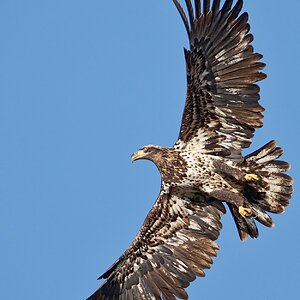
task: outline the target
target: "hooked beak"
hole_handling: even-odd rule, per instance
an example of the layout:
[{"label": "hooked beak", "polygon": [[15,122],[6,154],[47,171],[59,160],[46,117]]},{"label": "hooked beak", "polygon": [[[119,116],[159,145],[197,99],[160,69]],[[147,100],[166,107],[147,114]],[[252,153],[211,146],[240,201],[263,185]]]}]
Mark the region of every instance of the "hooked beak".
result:
[{"label": "hooked beak", "polygon": [[140,159],[144,158],[146,154],[143,150],[138,150],[138,151],[134,153],[131,157],[132,162],[137,160]]}]

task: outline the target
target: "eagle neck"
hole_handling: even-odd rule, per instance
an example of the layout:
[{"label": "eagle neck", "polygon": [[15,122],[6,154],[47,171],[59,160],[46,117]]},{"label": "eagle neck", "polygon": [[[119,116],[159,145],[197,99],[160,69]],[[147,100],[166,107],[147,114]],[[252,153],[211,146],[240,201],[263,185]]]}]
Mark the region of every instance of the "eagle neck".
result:
[{"label": "eagle neck", "polygon": [[184,158],[180,154],[180,153],[172,148],[168,148],[162,154],[160,158],[155,161],[153,161],[156,165],[161,175],[162,183],[162,188],[164,187],[166,188],[172,186],[180,185],[186,177],[187,172],[188,168],[187,163]]}]

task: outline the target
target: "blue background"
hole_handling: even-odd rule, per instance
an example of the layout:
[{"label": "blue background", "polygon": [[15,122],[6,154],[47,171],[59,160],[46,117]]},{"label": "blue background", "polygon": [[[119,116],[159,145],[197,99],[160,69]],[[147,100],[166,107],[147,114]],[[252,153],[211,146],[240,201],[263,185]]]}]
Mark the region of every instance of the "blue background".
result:
[{"label": "blue background", "polygon": [[[146,161],[131,164],[130,155],[145,144],[172,145],[177,138],[186,91],[185,68],[182,48],[188,44],[181,20],[171,0],[166,1],[32,0],[1,0],[0,5],[0,138],[0,298],[8,300],[23,299],[29,300],[84,299],[101,284],[95,280],[126,248],[134,237],[159,192],[160,176],[154,165]],[[219,242],[221,250],[206,278],[197,280],[189,289],[191,299],[228,299],[232,300],[249,299],[269,300],[298,298],[299,285],[300,252],[299,233],[299,177],[297,173],[299,169],[299,55],[300,51],[299,16],[300,2],[296,0],[283,1],[248,1],[244,5],[249,14],[256,52],[263,52],[269,78],[261,83],[262,104],[266,109],[263,128],[256,133],[251,151],[274,138],[285,148],[284,159],[292,163],[291,175],[295,176],[295,190],[291,204],[284,215],[273,216],[277,226],[273,229],[260,227],[260,239],[240,242],[232,220],[228,214],[223,219],[224,226]]]}]

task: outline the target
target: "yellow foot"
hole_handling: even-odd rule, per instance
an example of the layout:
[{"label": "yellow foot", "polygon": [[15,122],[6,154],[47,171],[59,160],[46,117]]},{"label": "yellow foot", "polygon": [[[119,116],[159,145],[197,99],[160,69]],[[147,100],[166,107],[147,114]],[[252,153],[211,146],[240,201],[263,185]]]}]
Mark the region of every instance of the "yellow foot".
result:
[{"label": "yellow foot", "polygon": [[259,179],[258,175],[254,174],[246,174],[244,177],[246,181],[255,181],[259,180]]},{"label": "yellow foot", "polygon": [[238,207],[240,215],[242,215],[243,218],[251,217],[252,215],[252,210],[250,208],[246,208],[242,206],[240,206]]}]

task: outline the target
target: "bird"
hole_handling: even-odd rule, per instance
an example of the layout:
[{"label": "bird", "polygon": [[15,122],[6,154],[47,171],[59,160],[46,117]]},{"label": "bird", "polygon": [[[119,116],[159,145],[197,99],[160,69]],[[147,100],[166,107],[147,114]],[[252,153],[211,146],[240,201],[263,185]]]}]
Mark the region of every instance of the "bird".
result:
[{"label": "bird", "polygon": [[228,208],[234,220],[240,239],[245,241],[248,236],[255,239],[258,235],[257,222],[271,228],[275,225],[269,213],[278,214],[284,212],[290,201],[293,189],[293,179],[286,173],[290,168],[290,164],[278,158],[284,153],[273,139],[257,150],[247,155],[243,155],[243,149],[249,148],[256,129],[263,126],[262,118],[264,109],[260,104],[260,89],[257,83],[267,77],[262,71],[265,65],[261,60],[263,55],[255,52],[252,43],[254,38],[250,31],[247,12],[243,12],[243,0],[225,0],[221,6],[221,0],[185,0],[185,7],[177,0],[173,0],[185,27],[189,42],[189,49],[183,49],[186,63],[187,92],[179,136],[173,147],[165,147],[154,145],[144,146],[132,155],[132,161],[143,159],[152,161],[159,170],[161,177],[161,188],[157,199],[132,243],[127,249],[99,279],[107,280],[87,299],[92,300],[120,299],[124,300],[163,299],[172,300],[189,298],[186,289],[196,278],[205,276],[205,270],[210,268],[219,248],[216,242],[222,228],[221,218]]}]

